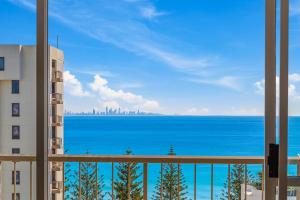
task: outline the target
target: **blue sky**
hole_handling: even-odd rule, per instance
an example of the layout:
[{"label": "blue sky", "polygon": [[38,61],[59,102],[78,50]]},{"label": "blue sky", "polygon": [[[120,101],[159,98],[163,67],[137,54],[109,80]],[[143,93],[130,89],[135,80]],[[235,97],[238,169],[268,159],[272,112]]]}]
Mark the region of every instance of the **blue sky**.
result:
[{"label": "blue sky", "polygon": [[[115,108],[120,107],[124,110],[139,110],[169,114],[210,115],[258,115],[263,114],[264,106],[264,30],[265,0],[252,1],[240,0],[192,0],[188,2],[183,0],[69,0],[65,1],[57,0],[49,0],[49,41],[52,45],[56,45],[56,36],[59,35],[59,47],[65,52],[65,109],[77,112],[95,109],[101,111],[107,106]],[[1,25],[0,44],[35,44],[35,1],[29,0],[0,0],[0,21]],[[300,97],[299,90],[300,84],[299,55],[300,41],[299,37],[300,27],[300,0],[291,0],[290,51],[290,114],[300,114]]]}]

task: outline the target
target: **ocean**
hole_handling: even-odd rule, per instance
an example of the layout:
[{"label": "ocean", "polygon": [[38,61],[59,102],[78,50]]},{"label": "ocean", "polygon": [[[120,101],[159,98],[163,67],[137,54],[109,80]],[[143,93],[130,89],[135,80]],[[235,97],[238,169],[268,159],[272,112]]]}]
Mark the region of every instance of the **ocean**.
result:
[{"label": "ocean", "polygon": [[[172,145],[177,155],[220,156],[262,156],[264,153],[264,118],[260,116],[251,117],[233,116],[138,116],[66,116],[64,125],[65,131],[65,145],[64,147],[68,154],[102,154],[106,155],[117,154],[124,154],[125,150],[131,149],[135,155],[166,155]],[[197,198],[202,199],[210,199],[210,165],[197,165]],[[296,156],[300,151],[300,117],[289,117],[289,156]],[[227,166],[223,165],[214,165],[214,197],[218,198],[222,189],[227,176]],[[152,163],[149,167],[149,197],[151,197],[159,172],[160,166]],[[189,194],[192,198],[193,192],[193,165],[182,165],[182,169],[188,185]],[[100,173],[105,176],[105,191],[110,192],[111,170],[110,164],[99,164]],[[255,175],[261,170],[261,166],[257,165],[247,167]],[[290,168],[289,173],[294,174],[296,169]]]}]

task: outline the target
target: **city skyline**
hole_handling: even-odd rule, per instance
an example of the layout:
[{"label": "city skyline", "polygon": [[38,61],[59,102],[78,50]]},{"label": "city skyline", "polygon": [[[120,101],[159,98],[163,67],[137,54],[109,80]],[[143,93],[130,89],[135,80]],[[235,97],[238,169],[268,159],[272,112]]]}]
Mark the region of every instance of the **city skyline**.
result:
[{"label": "city skyline", "polygon": [[90,111],[74,112],[66,110],[64,111],[65,115],[86,115],[109,116],[116,115],[123,116],[128,115],[132,116],[135,115],[139,116],[146,115],[162,115],[159,113],[151,113],[140,111],[139,109],[135,111],[133,110],[122,110],[121,108],[115,109],[107,107],[105,107],[107,108],[103,111],[96,110],[95,108]]},{"label": "city skyline", "polygon": [[[94,108],[100,110],[108,106],[115,109],[121,107],[127,110],[135,110],[140,109],[146,112],[150,112],[166,114],[197,115],[264,115],[264,32],[265,4],[264,0],[254,1],[228,1],[224,2],[198,1],[191,1],[192,6],[180,1],[173,1],[172,4],[164,1],[138,0],[122,0],[111,2],[110,6],[104,1],[92,1],[88,4],[71,0],[68,4],[62,1],[49,0],[49,42],[56,46],[56,38],[59,34],[59,47],[64,50],[66,57],[65,62],[65,104],[67,109],[76,112],[84,112]],[[1,22],[4,28],[0,38],[1,43],[18,43],[35,44],[35,0],[3,0],[3,5],[0,9]],[[299,92],[300,82],[300,61],[296,59],[300,52],[300,39],[296,36],[299,32],[300,0],[292,0],[290,11],[290,85],[290,115],[300,115],[300,96]],[[76,13],[91,13],[81,17]],[[8,18],[12,12],[14,18]],[[10,28],[11,24],[15,25],[14,29]]]}]

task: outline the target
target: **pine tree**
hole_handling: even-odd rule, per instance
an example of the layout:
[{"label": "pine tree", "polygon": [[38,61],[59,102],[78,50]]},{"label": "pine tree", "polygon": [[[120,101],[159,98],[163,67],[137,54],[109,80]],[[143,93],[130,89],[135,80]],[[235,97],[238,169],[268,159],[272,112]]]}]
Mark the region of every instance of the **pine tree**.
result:
[{"label": "pine tree", "polygon": [[65,189],[64,187],[65,192],[64,197],[65,195],[65,199],[76,200],[103,200],[105,196],[105,194],[103,190],[105,185],[104,184],[104,176],[102,175],[98,175],[98,170],[97,163],[91,162],[83,162],[85,163],[80,163],[80,182],[79,179],[79,171],[77,170],[72,170],[73,166],[69,163],[65,165],[64,173],[65,177]]},{"label": "pine tree", "polygon": [[72,172],[71,168],[71,164],[69,163],[65,163],[64,166],[64,199],[74,200],[76,199],[72,190],[74,189],[74,174]]},{"label": "pine tree", "polygon": [[[163,199],[174,200],[178,200],[178,185],[179,187],[179,196],[181,200],[189,199],[188,198],[188,196],[187,187],[184,175],[181,168],[178,171],[178,164],[170,163],[166,163],[168,164],[163,164],[162,167],[163,171],[160,177],[158,177],[157,182],[154,193],[152,197],[153,200],[158,200]],[[176,155],[173,146],[171,146],[168,155],[172,156]],[[178,182],[178,178],[179,176],[179,180]]]},{"label": "pine tree", "polygon": [[[119,163],[117,167],[116,166],[117,172],[117,179],[114,183],[115,197],[115,199],[120,200],[141,200],[143,199],[142,186],[142,182],[140,179],[141,176],[140,169],[139,165],[136,163]],[[126,150],[126,155],[132,155],[132,151],[130,150]]]},{"label": "pine tree", "polygon": [[[104,176],[102,175],[98,176],[97,167],[97,163],[91,162],[85,162],[80,164],[80,183],[79,185],[79,180],[76,181],[74,185],[75,185],[74,196],[79,197],[79,192],[81,197],[80,200],[103,200],[105,195],[103,191],[104,185]],[[98,183],[97,180],[97,175],[98,177]]]},{"label": "pine tree", "polygon": [[[224,183],[224,187],[221,193],[220,200],[227,200],[229,195],[231,200],[240,200],[242,199],[241,194],[241,185],[244,184],[245,184],[245,165],[243,164],[234,164],[232,168],[230,174],[231,179],[230,180],[230,194],[228,194],[228,180]],[[256,186],[254,185],[262,187],[261,186],[261,180],[262,179],[253,177],[253,176],[250,171],[247,170],[247,177],[246,184]]]}]

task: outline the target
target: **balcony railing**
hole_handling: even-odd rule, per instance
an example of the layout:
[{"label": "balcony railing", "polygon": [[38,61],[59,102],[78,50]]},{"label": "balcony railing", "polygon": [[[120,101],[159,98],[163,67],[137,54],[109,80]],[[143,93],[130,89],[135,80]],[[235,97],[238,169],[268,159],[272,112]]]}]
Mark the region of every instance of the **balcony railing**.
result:
[{"label": "balcony railing", "polygon": [[56,71],[52,72],[52,82],[63,82],[63,73],[60,71]]},{"label": "balcony railing", "polygon": [[50,122],[51,126],[62,126],[63,124],[63,117],[61,116],[55,115],[57,116],[54,116],[50,117]]},{"label": "balcony railing", "polygon": [[51,103],[54,104],[63,104],[63,95],[60,93],[52,93],[51,96]]},{"label": "balcony railing", "polygon": [[[180,176],[180,169],[183,164],[193,165],[193,175],[194,179],[193,184],[193,199],[197,200],[197,165],[202,164],[207,164],[210,168],[210,188],[212,199],[214,194],[214,180],[215,176],[214,170],[216,165],[227,165],[228,169],[227,177],[228,191],[230,191],[230,186],[231,180],[230,169],[233,164],[243,164],[245,168],[245,180],[247,180],[247,167],[250,165],[260,165],[262,170],[262,175],[264,178],[264,157],[256,156],[146,156],[120,155],[110,155],[106,156],[100,155],[49,155],[49,161],[55,165],[59,163],[79,163],[79,169],[82,162],[86,162],[99,164],[97,163],[111,163],[111,189],[112,199],[114,200],[114,182],[115,180],[114,173],[116,163],[139,163],[143,165],[142,171],[143,181],[143,199],[148,200],[148,164],[160,164],[161,166],[160,174],[163,175],[163,164],[170,163],[176,164],[179,172],[177,176]],[[33,185],[32,184],[32,164],[37,159],[33,156],[7,155],[0,155],[0,163],[12,162],[14,167],[13,170],[16,171],[16,165],[21,162],[27,162],[30,166],[30,195],[29,200],[32,200]],[[64,181],[52,181],[51,188],[53,193],[58,193],[62,192],[64,185]],[[300,157],[289,157],[289,164],[298,166],[298,175],[300,175]],[[247,191],[247,184],[242,184],[243,188],[243,191]],[[242,199],[248,199],[246,192],[245,195]],[[264,189],[262,186],[262,198],[264,194]],[[297,196],[300,192],[297,188]],[[16,193],[15,186],[14,184],[14,193]],[[180,184],[178,181],[178,188],[180,188]],[[131,188],[129,186],[128,191],[130,192]],[[10,180],[2,180],[6,182]],[[79,179],[79,186],[81,179]],[[79,193],[79,200],[80,198],[80,191]],[[80,172],[79,173],[78,177],[80,177]]]},{"label": "balcony railing", "polygon": [[54,138],[52,138],[52,148],[54,149],[58,149],[62,148],[62,138],[56,137]]}]

